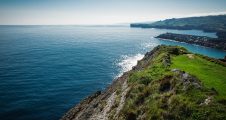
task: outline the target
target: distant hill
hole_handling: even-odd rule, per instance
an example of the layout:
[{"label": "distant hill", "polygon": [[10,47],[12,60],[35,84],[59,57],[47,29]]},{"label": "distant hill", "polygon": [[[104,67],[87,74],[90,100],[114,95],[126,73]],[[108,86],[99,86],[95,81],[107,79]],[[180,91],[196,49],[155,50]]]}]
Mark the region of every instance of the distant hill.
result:
[{"label": "distant hill", "polygon": [[226,51],[226,39],[212,38],[204,36],[200,36],[190,35],[182,34],[168,33],[164,33],[166,34],[161,34],[155,37],[160,39],[163,40],[172,40],[180,42],[186,42],[184,43],[194,44],[202,46],[214,48],[224,50]]},{"label": "distant hill", "polygon": [[158,21],[153,23],[148,24],[144,23],[136,23],[130,24],[131,27],[148,28],[154,28],[167,29],[171,29],[188,30],[194,29],[198,30],[202,30],[206,32],[216,32],[218,37],[221,38],[226,38],[226,15],[219,15],[215,16],[209,16],[195,17],[181,18],[177,18],[167,19],[162,21]]}]

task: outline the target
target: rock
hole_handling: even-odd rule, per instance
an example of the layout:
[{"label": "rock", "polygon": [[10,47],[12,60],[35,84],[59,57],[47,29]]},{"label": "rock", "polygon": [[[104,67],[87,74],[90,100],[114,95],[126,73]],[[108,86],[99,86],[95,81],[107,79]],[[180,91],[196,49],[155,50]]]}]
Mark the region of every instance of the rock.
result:
[{"label": "rock", "polygon": [[184,87],[183,89],[186,90],[190,87],[188,86],[193,86],[198,89],[201,89],[201,85],[197,78],[193,76],[189,75],[190,74],[183,71],[178,70],[180,69],[173,69],[170,71],[177,73],[175,74],[179,74],[179,78],[182,83],[183,83]]},{"label": "rock", "polygon": [[184,73],[182,74],[182,78],[185,82],[187,80],[189,76],[188,73]]},{"label": "rock", "polygon": [[204,102],[200,104],[200,106],[205,105],[209,105],[211,102],[213,98],[212,96],[208,96],[204,101]]},{"label": "rock", "polygon": [[194,54],[187,54],[188,58],[193,59],[194,59]]},{"label": "rock", "polygon": [[173,69],[170,71],[175,72],[180,72],[180,70],[178,69]]}]

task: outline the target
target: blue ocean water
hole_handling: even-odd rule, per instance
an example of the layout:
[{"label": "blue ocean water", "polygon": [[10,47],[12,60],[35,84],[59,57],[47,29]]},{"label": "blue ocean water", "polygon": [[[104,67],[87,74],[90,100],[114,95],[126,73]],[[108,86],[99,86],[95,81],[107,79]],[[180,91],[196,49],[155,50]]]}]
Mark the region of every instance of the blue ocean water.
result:
[{"label": "blue ocean water", "polygon": [[181,43],[168,41],[164,41],[153,38],[162,33],[169,32],[190,34],[199,35],[203,35],[212,37],[216,37],[215,33],[205,33],[201,31],[191,30],[174,30],[146,29],[130,28],[127,26],[44,26],[0,26],[0,111],[0,119],[3,120],[41,120],[57,120],[68,110],[87,96],[98,90],[102,90],[111,83],[114,78],[126,71],[136,64],[136,60],[142,58],[144,53],[152,49],[159,44],[180,45],[185,47],[194,52],[217,58],[221,58],[225,56],[226,52],[214,49]]}]

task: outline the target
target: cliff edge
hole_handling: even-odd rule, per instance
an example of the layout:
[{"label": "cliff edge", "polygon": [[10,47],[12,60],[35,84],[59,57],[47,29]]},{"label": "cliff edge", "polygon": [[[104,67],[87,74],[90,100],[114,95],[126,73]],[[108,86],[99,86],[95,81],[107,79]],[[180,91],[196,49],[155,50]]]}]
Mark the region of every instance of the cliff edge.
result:
[{"label": "cliff edge", "polygon": [[226,75],[226,63],[222,61],[197,54],[194,54],[181,47],[173,46],[166,46],[162,45],[155,48],[150,52],[146,53],[143,59],[139,61],[137,65],[131,70],[125,73],[120,77],[113,81],[113,83],[104,91],[99,91],[83,100],[64,115],[60,120],[115,120],[156,119],[226,119]]}]

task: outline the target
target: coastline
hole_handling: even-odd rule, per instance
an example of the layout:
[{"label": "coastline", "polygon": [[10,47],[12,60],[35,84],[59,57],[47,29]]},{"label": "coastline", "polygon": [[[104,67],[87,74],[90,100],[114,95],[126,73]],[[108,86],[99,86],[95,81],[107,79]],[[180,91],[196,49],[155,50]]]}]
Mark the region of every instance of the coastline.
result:
[{"label": "coastline", "polygon": [[[68,111],[60,120],[106,120],[111,119],[115,120],[120,119],[145,119],[150,117],[159,118],[165,117],[163,119],[171,118],[180,119],[177,116],[181,114],[183,117],[181,118],[191,118],[191,117],[191,113],[195,115],[198,109],[198,114],[204,115],[203,118],[209,117],[212,118],[218,118],[218,116],[213,116],[212,113],[224,114],[220,112],[210,112],[209,116],[205,116],[202,109],[221,109],[222,111],[226,111],[219,101],[224,101],[224,97],[225,92],[219,91],[222,88],[208,88],[201,82],[205,82],[192,75],[186,71],[181,71],[179,68],[173,69],[170,66],[175,63],[171,61],[178,57],[176,56],[185,57],[189,60],[200,60],[205,61],[209,64],[226,67],[226,64],[224,60],[219,60],[198,54],[193,54],[181,47],[171,46],[159,45],[149,52],[147,52],[142,60],[138,61],[137,65],[133,67],[130,71],[123,73],[123,75],[113,81],[112,84],[103,91],[98,91],[92,95],[87,97]],[[145,98],[149,101],[149,98],[153,103],[159,102],[163,99],[169,102],[166,106],[179,107],[166,115],[164,113],[156,115],[156,113],[151,113],[147,112],[141,113],[139,112],[137,113],[133,111],[137,109],[143,111],[147,107],[151,106],[143,106]],[[145,70],[150,69],[155,74],[151,73],[147,74],[147,77],[152,74],[151,78],[157,74],[156,80],[149,81],[146,77],[141,74],[140,79],[138,76],[137,82],[133,80],[134,75],[147,71]],[[192,99],[186,102],[190,102],[189,103],[179,102],[176,104],[171,103],[170,101],[174,99],[177,101],[181,99],[180,97],[176,99],[174,97],[180,96],[184,94],[186,98]],[[133,99],[132,95],[139,96],[138,101],[134,101],[135,107],[131,109],[129,106],[131,105],[130,101]],[[189,111],[191,112],[179,113],[182,109],[188,109],[189,104],[193,104],[196,106]],[[201,94],[203,97],[196,99],[190,98],[186,94],[191,94],[195,96],[199,96]],[[132,93],[140,89],[144,89],[143,93]],[[209,107],[212,103],[216,107]],[[155,98],[154,96],[159,94],[159,97]],[[160,109],[162,105],[166,104],[161,102]],[[177,62],[186,62],[180,60]],[[152,107],[146,110],[152,110]],[[164,73],[161,69],[166,70]],[[160,67],[158,62],[162,65]],[[150,81],[153,84],[149,84]],[[225,118],[223,116],[219,118]],[[180,92],[176,92],[179,90]],[[220,99],[217,101],[215,100]],[[167,111],[169,110],[165,109]]]},{"label": "coastline", "polygon": [[180,42],[185,43],[196,45],[202,46],[205,47],[213,48],[221,50],[226,51],[226,42],[224,40],[216,38],[212,38],[204,36],[189,35],[183,34],[167,33],[163,33],[165,34],[161,34],[155,37],[156,38],[164,40]]},{"label": "coastline", "polygon": [[[152,51],[146,53],[144,57],[140,60],[138,61],[136,66],[135,66],[130,70],[126,72],[125,72],[119,77],[114,80],[113,81],[106,89],[102,91],[98,91],[91,95],[86,98],[69,110],[60,120],[78,120],[85,119],[83,120],[94,119],[102,119],[104,120],[110,117],[113,117],[113,119],[117,119],[119,116],[117,115],[122,108],[125,102],[125,98],[130,87],[128,87],[127,82],[130,74],[133,72],[139,71],[145,68],[148,64],[154,57],[156,55],[156,51],[160,50],[160,46],[156,46]],[[113,108],[115,109],[117,114],[111,115],[110,116],[105,113],[109,113],[109,108],[113,107],[115,107],[111,104],[116,101],[114,100],[120,98],[119,105],[117,108]],[[107,104],[103,101],[110,101]],[[120,90],[121,94],[119,96],[118,93]]]}]

